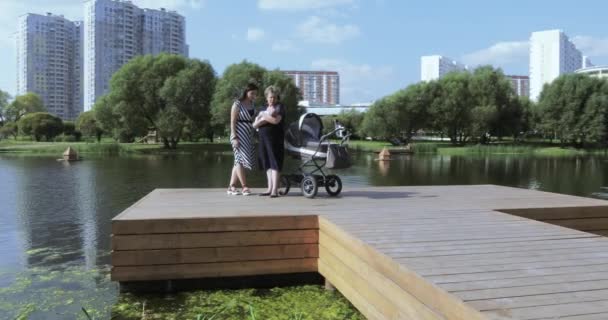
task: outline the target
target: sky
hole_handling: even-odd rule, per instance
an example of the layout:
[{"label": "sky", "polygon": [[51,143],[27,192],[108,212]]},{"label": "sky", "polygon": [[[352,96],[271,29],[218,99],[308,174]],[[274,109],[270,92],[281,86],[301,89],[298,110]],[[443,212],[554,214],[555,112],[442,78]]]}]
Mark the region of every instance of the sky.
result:
[{"label": "sky", "polygon": [[[532,31],[562,29],[595,65],[608,65],[608,0],[588,0],[579,6],[571,1],[559,0],[368,0],[133,0],[137,5],[147,8],[165,8],[177,11],[186,17],[188,42],[190,46],[190,57],[210,61],[219,76],[228,65],[246,60],[257,63],[269,69],[339,71],[341,79],[341,103],[370,102],[420,80],[420,57],[424,55],[441,54],[471,66],[489,64],[502,68],[506,74],[527,75],[529,67],[528,42]],[[18,17],[23,14],[52,12],[76,20],[83,20],[83,5],[81,0],[0,0],[0,88],[12,94],[16,92],[16,57],[14,41]]]}]

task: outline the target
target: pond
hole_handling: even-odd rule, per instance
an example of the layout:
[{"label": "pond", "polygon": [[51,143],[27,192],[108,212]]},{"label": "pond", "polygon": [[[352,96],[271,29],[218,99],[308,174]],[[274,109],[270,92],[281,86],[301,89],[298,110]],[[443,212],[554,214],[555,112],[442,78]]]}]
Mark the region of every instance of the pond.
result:
[{"label": "pond", "polygon": [[[113,157],[91,157],[76,163],[56,162],[55,157],[35,156],[0,155],[0,318],[14,319],[20,315],[25,319],[69,319],[78,317],[86,319],[82,307],[95,319],[107,319],[119,300],[118,287],[109,280],[110,219],[155,188],[225,188],[232,163],[232,155],[229,151],[210,149],[205,151],[174,155],[156,155]],[[353,168],[335,172],[341,176],[345,187],[420,185],[492,184],[526,188],[588,197],[608,184],[608,159],[601,157],[536,157],[517,155],[464,156],[419,155],[400,156],[389,162],[378,162],[372,153],[356,153]],[[265,177],[258,173],[250,177],[254,191],[262,191]]]}]

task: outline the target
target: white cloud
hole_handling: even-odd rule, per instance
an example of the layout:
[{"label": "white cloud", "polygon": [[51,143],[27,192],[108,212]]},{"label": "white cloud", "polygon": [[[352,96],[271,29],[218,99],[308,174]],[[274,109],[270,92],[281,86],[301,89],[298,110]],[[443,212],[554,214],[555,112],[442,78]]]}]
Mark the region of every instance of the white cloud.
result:
[{"label": "white cloud", "polygon": [[297,33],[298,37],[310,42],[337,44],[356,37],[360,34],[359,28],[357,26],[350,24],[341,26],[329,23],[323,19],[316,16],[312,16],[297,27]]},{"label": "white cloud", "polygon": [[297,11],[326,8],[343,5],[352,4],[354,0],[258,0],[258,7],[263,10],[272,10],[293,11]]},{"label": "white cloud", "polygon": [[583,55],[586,55],[592,57],[604,56],[608,56],[608,38],[597,38],[589,36],[576,36],[572,38],[572,40],[578,49],[582,51]]},{"label": "white cloud", "polygon": [[255,42],[260,40],[264,38],[265,34],[264,30],[259,28],[251,27],[249,28],[248,28],[246,36],[247,41],[251,42]]},{"label": "white cloud", "polygon": [[491,64],[491,65],[500,66],[516,62],[521,62],[528,59],[529,55],[529,41],[513,41],[511,42],[499,42],[487,48],[483,49],[467,54],[462,57],[462,61],[466,64],[472,66]]},{"label": "white cloud", "polygon": [[343,60],[333,59],[317,59],[310,64],[313,69],[328,71],[337,71],[340,76],[341,103],[364,102],[372,101],[379,98],[380,92],[384,91],[394,75],[394,68],[389,66],[373,66],[366,64],[353,64]]},{"label": "white cloud", "polygon": [[138,6],[145,8],[150,8],[154,9],[165,8],[170,10],[191,9],[199,9],[203,7],[205,0],[135,0],[134,3]]},{"label": "white cloud", "polygon": [[279,52],[289,52],[296,51],[296,48],[292,41],[288,40],[281,40],[274,42],[272,46],[272,51]]}]

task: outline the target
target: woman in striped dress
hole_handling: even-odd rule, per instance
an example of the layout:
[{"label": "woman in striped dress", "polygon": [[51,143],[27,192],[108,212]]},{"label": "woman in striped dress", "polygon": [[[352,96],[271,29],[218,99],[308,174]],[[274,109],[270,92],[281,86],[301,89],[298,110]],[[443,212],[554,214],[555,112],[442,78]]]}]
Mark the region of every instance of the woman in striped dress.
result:
[{"label": "woman in striped dress", "polygon": [[[234,164],[231,175],[229,188],[227,193],[231,195],[236,195],[240,194],[247,195],[251,194],[250,190],[247,185],[246,178],[245,169],[252,170],[254,166],[255,155],[253,135],[254,131],[252,124],[255,113],[255,109],[253,101],[256,99],[258,87],[253,84],[248,84],[240,98],[234,102],[231,109],[230,133],[230,139],[234,154]],[[239,192],[236,187],[237,179],[241,182],[242,192]]]}]

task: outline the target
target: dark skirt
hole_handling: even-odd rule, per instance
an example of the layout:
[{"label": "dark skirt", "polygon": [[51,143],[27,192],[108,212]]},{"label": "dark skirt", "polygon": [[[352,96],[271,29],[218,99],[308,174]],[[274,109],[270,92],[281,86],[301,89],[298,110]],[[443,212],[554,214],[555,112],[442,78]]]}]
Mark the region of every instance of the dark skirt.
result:
[{"label": "dark skirt", "polygon": [[283,130],[281,130],[275,126],[268,126],[264,127],[261,127],[259,131],[259,144],[258,148],[259,154],[259,166],[264,171],[271,169],[281,171],[283,167],[284,153],[284,135]]}]

